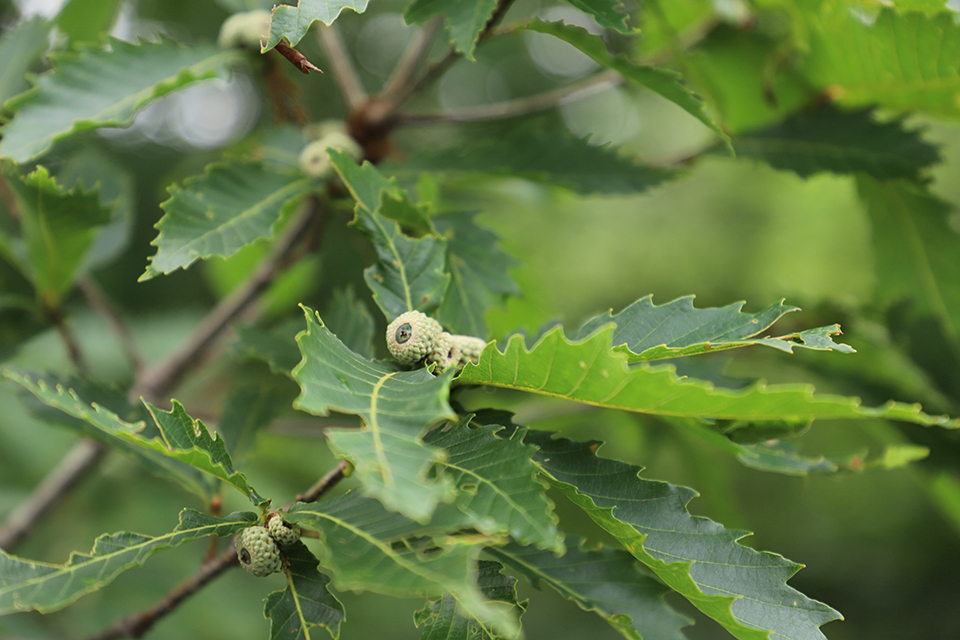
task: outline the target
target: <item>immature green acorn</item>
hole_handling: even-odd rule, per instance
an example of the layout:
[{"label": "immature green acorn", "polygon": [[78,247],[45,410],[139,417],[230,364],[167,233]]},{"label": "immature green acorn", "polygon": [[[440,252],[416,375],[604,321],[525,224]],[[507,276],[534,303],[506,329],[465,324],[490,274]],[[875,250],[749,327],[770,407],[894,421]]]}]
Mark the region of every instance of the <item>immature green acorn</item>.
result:
[{"label": "immature green acorn", "polygon": [[324,179],[332,176],[334,171],[332,163],[328,154],[328,149],[339,149],[355,160],[360,160],[363,156],[363,150],[359,143],[344,131],[331,130],[320,138],[306,145],[299,156],[299,161],[302,171],[312,178]]},{"label": "immature green acorn", "polygon": [[301,532],[300,526],[295,523],[287,523],[280,514],[275,512],[268,517],[267,524],[267,529],[270,535],[279,547],[286,547],[292,545],[299,539]]},{"label": "immature green acorn", "polygon": [[244,529],[237,537],[235,541],[235,546],[241,565],[251,574],[258,577],[263,577],[281,570],[282,564],[279,548],[266,527],[258,525]]},{"label": "immature green acorn", "polygon": [[266,39],[270,29],[272,16],[271,11],[261,10],[236,13],[225,20],[221,27],[218,39],[218,44],[222,49],[247,48],[259,50],[261,40]]},{"label": "immature green acorn", "polygon": [[387,328],[386,337],[388,349],[395,359],[402,363],[411,364],[423,359],[433,350],[435,339],[443,333],[441,325],[435,320],[418,311],[408,311],[395,318]]}]

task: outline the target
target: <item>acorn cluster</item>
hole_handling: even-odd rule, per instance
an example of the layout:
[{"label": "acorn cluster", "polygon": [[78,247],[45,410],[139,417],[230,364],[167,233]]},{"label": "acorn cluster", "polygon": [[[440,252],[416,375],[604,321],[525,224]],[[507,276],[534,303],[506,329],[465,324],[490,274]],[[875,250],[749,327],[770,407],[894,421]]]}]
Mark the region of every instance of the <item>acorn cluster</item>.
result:
[{"label": "acorn cluster", "polygon": [[283,562],[280,549],[292,545],[300,538],[300,528],[298,524],[292,524],[283,520],[279,513],[273,513],[268,516],[266,526],[257,525],[246,528],[235,538],[235,546],[241,565],[250,573],[258,577],[263,577],[281,570]]},{"label": "acorn cluster", "polygon": [[436,363],[434,373],[439,373],[453,367],[463,366],[469,362],[477,362],[486,342],[479,338],[463,335],[453,335],[443,330],[439,322],[418,311],[409,311],[402,314],[392,321],[387,329],[386,337],[388,349],[395,359],[402,363],[410,364],[423,360],[429,365]]}]

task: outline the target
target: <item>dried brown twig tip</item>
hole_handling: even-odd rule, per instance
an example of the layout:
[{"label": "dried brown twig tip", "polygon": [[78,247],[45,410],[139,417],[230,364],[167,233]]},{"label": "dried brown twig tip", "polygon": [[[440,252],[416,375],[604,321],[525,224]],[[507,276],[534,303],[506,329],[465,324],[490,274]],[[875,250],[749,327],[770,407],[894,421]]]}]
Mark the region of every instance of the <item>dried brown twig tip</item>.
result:
[{"label": "dried brown twig tip", "polygon": [[304,74],[308,74],[313,70],[323,73],[321,69],[309,62],[303,54],[283,42],[279,42],[274,49],[282,55]]}]

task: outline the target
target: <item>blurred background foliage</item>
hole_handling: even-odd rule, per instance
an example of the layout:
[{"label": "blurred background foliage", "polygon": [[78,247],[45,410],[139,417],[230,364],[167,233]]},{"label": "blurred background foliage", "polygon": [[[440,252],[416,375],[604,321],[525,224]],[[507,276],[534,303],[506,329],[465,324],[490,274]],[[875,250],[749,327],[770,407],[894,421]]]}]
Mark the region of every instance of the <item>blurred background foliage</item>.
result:
[{"label": "blurred background foliage", "polygon": [[[696,293],[698,308],[746,300],[746,311],[756,311],[782,298],[804,309],[784,319],[782,331],[839,322],[857,355],[799,352],[792,356],[756,348],[709,360],[724,375],[780,382],[813,381],[820,391],[862,396],[868,405],[895,400],[923,402],[927,411],[960,414],[957,362],[932,331],[923,334],[902,307],[880,305],[871,225],[852,178],[822,173],[805,180],[757,161],[720,154],[694,156],[686,174],[637,196],[588,196],[515,178],[453,179],[438,186],[405,176],[418,189],[439,189],[445,207],[480,211],[480,221],[496,230],[508,252],[523,262],[512,271],[525,296],[487,314],[494,337],[559,319],[572,327],[590,315],[652,293],[657,303]],[[847,619],[823,628],[832,640],[960,638],[960,505],[952,503],[960,467],[960,443],[954,432],[879,422],[816,422],[799,446],[805,451],[837,457],[878,456],[890,444],[912,442],[931,447],[930,459],[901,468],[791,478],[749,469],[702,440],[650,418],[527,398],[515,405],[520,423],[607,442],[603,452],[648,467],[644,475],[694,487],[703,492],[690,509],[733,528],[759,532],[744,543],[775,551],[808,566],[790,585],[838,609]],[[132,128],[100,136],[99,151],[73,167],[53,167],[59,175],[114,176],[101,185],[128,212],[115,259],[94,268],[95,279],[118,301],[147,359],[157,359],[180,342],[210,305],[229,291],[255,262],[262,246],[139,284],[168,185],[200,172],[225,146],[240,145],[259,120],[270,117],[253,73],[239,72],[231,83],[206,82],[159,101],[140,115]],[[17,550],[22,556],[58,562],[105,531],[133,530],[153,535],[170,529],[181,506],[204,507],[121,456],[114,456]],[[725,23],[682,57],[687,81],[713,103],[734,132],[768,123],[808,99],[797,79],[781,78],[774,107],[757,90],[758,61],[770,52],[778,24],[746,32],[738,22],[752,7],[738,0],[676,3],[676,9],[725,11]],[[620,86],[536,117],[522,126],[563,127],[594,144],[617,144],[624,154],[659,163],[682,161],[710,142],[709,130],[672,104],[644,90]],[[460,60],[412,106],[426,111],[488,103],[553,87],[593,71],[593,63],[566,45],[531,32],[479,48],[476,63]],[[152,603],[194,569],[205,549],[196,544],[183,546],[54,615],[19,614],[0,619],[2,637],[82,637]],[[160,32],[187,43],[213,41],[230,11],[272,4],[255,0],[71,1],[58,26],[76,41],[96,41],[104,29],[125,40]],[[0,514],[12,510],[69,448],[76,436],[36,422],[10,384],[0,386]],[[334,464],[315,420],[289,414],[261,436],[243,466],[262,495],[293,496]],[[262,611],[263,583],[237,572],[219,580],[151,632],[150,638],[250,638],[266,632]],[[369,248],[343,225],[333,225],[319,257],[270,294],[276,319],[298,317],[297,301],[321,308],[332,288],[351,281],[367,297],[360,275]],[[347,12],[337,22],[370,90],[377,90],[415,30],[402,21],[403,1],[375,0],[363,16]],[[521,594],[532,599],[523,625],[528,639],[615,638],[615,632],[551,592],[538,592],[521,583]],[[419,638],[411,617],[422,602],[342,593],[347,615],[342,638]],[[128,382],[132,372],[107,327],[74,296],[71,322],[97,379]],[[255,377],[264,371],[238,357],[210,365],[176,393],[194,416],[215,421],[232,375]],[[960,131],[954,122],[913,115],[907,123],[940,147],[944,161],[932,171],[932,191],[952,203],[960,202]],[[409,126],[394,139],[397,166],[417,147],[499,135],[518,125],[510,121],[491,124]],[[47,330],[8,348],[10,365],[70,374],[72,367],[54,330]],[[342,103],[329,74],[293,77],[313,118],[344,117]],[[57,0],[0,1],[0,23],[6,31],[28,19],[52,19],[61,7]],[[574,22],[583,18],[568,7],[523,0],[512,11]],[[553,496],[566,527],[594,541],[609,541],[601,531]],[[640,52],[652,55],[670,45],[655,21],[643,26]],[[693,639],[726,637],[716,626],[702,619],[686,633]],[[327,70],[316,38],[308,36],[297,48]],[[7,292],[25,288],[4,266],[0,278]],[[4,99],[27,87],[2,86]]]}]

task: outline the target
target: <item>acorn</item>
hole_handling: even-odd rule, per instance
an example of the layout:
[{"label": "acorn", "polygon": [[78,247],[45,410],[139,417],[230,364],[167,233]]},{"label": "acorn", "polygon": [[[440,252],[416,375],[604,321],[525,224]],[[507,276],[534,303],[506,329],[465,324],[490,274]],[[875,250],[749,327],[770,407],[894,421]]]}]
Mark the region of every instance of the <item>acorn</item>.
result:
[{"label": "acorn", "polygon": [[254,576],[261,577],[280,571],[282,564],[279,548],[266,527],[258,525],[244,529],[237,537],[235,541],[235,546],[241,565]]},{"label": "acorn", "polygon": [[272,513],[267,520],[267,529],[270,535],[280,548],[292,545],[299,539],[301,532],[300,526],[295,523],[287,523],[279,513]]},{"label": "acorn", "polygon": [[433,351],[436,338],[443,332],[440,324],[435,320],[418,311],[408,311],[399,316],[391,322],[387,329],[386,336],[388,349],[395,359],[402,363],[411,364],[423,359]]}]

